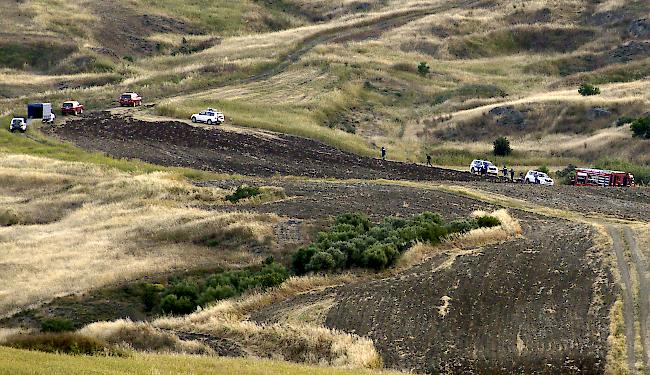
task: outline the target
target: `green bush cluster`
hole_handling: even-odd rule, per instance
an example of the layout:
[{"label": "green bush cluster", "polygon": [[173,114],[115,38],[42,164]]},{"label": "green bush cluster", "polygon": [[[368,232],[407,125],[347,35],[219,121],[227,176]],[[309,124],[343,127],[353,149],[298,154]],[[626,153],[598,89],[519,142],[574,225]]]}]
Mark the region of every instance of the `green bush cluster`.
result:
[{"label": "green bush cluster", "polygon": [[563,169],[556,172],[556,176],[559,178],[561,183],[564,184],[570,184],[572,180],[576,177],[576,165],[570,164],[568,166]]},{"label": "green bush cluster", "polygon": [[650,139],[650,115],[645,117],[634,120],[631,125],[631,130],[634,136],[636,137]]},{"label": "green bush cluster", "polygon": [[583,83],[579,88],[578,91],[580,95],[585,96],[591,96],[600,94],[600,89],[597,87],[593,85],[587,83]]},{"label": "green bush cluster", "polygon": [[280,284],[289,277],[289,272],[285,267],[269,258],[257,269],[251,268],[239,270],[226,271],[213,274],[200,280],[192,279],[174,280],[166,287],[159,284],[152,284],[148,287],[143,296],[145,307],[152,311],[168,314],[187,314],[196,310],[197,306],[205,306],[211,302],[237,296],[250,289],[259,288],[263,290]]},{"label": "green bush cluster", "polygon": [[247,199],[259,195],[260,191],[258,187],[251,186],[245,185],[240,185],[234,193],[225,197],[229,202],[235,203],[242,199]]},{"label": "green bush cluster", "polygon": [[300,275],[309,272],[329,271],[360,267],[378,270],[391,266],[395,263],[401,254],[417,242],[437,243],[448,234],[466,232],[474,228],[499,225],[498,219],[488,216],[475,219],[468,219],[456,220],[445,224],[440,216],[431,212],[426,212],[409,219],[395,218],[391,217],[387,218],[380,224],[374,225],[365,214],[345,214],[337,217],[334,225],[327,231],[319,233],[316,241],[308,246],[301,248],[293,255],[292,266],[295,273]]},{"label": "green bush cluster", "polygon": [[494,155],[499,156],[506,156],[512,153],[512,148],[511,148],[509,140],[505,137],[502,136],[498,138],[493,142],[493,151]]},{"label": "green bush cluster", "polygon": [[41,323],[41,331],[46,332],[63,332],[70,331],[74,330],[74,326],[73,322],[68,319],[55,317],[55,318],[44,319]]}]

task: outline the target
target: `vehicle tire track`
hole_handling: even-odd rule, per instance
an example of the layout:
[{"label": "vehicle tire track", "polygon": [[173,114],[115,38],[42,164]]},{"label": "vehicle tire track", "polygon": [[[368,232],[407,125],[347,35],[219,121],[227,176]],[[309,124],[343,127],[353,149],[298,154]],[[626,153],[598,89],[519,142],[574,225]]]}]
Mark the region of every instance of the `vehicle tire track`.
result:
[{"label": "vehicle tire track", "polygon": [[634,263],[638,277],[638,291],[637,302],[639,309],[640,336],[643,352],[643,361],[645,372],[650,374],[649,359],[650,331],[649,323],[650,305],[649,288],[647,274],[649,270],[648,264],[640,250],[633,232],[631,228],[627,226],[624,229],[625,239],[632,255],[632,259]]},{"label": "vehicle tire track", "polygon": [[612,240],[612,244],[615,254],[617,262],[617,267],[621,278],[624,309],[625,334],[626,338],[628,368],[631,374],[636,374],[635,332],[634,298],[632,292],[632,283],[628,265],[625,254],[625,246],[621,237],[619,228],[611,225],[607,225],[607,230]]}]

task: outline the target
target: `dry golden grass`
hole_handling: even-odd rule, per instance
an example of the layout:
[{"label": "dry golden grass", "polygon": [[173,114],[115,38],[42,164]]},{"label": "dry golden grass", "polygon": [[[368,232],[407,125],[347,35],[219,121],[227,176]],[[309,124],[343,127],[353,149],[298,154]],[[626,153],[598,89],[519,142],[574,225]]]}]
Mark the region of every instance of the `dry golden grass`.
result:
[{"label": "dry golden grass", "polygon": [[623,304],[622,300],[617,299],[610,311],[610,322],[609,329],[610,333],[608,337],[609,350],[608,350],[605,370],[605,374],[610,375],[624,375],[629,374],[629,369],[627,363],[627,349],[624,325]]},{"label": "dry golden grass", "polygon": [[448,253],[452,255],[449,260],[445,263],[445,267],[450,266],[458,255],[470,252],[474,252],[478,248],[512,239],[522,234],[522,229],[518,220],[512,217],[505,208],[490,213],[479,211],[473,213],[474,216],[483,216],[488,215],[500,219],[501,225],[489,228],[479,228],[460,235],[449,236],[443,244],[437,246],[421,243],[415,245],[405,252],[398,262],[397,267],[395,272],[399,272],[418,264],[433,256],[443,253]]},{"label": "dry golden grass", "polygon": [[0,315],[5,316],[25,307],[45,302],[53,298],[130,280],[143,275],[201,266],[236,265],[249,264],[256,259],[254,255],[230,247],[210,249],[201,243],[207,238],[232,238],[245,242],[269,243],[273,235],[272,227],[280,218],[271,214],[256,214],[236,211],[225,213],[197,208],[222,205],[225,191],[194,186],[174,175],[163,173],[132,175],[88,164],[63,162],[42,158],[3,154],[3,164],[0,168],[0,194],[4,203],[0,215],[14,214],[19,225],[0,227],[0,239],[2,272],[0,294]]}]

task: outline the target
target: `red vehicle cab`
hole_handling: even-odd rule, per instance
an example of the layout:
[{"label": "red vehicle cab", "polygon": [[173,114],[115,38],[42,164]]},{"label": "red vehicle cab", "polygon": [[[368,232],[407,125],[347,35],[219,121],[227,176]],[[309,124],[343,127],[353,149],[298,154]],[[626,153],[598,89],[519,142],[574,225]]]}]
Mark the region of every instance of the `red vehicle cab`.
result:
[{"label": "red vehicle cab", "polygon": [[140,106],[142,103],[142,98],[136,93],[131,92],[127,92],[122,94],[119,100],[120,106],[133,106],[131,107]]},{"label": "red vehicle cab", "polygon": [[577,168],[575,178],[572,183],[576,186],[635,186],[634,176],[630,173],[619,171],[604,170],[585,168]]},{"label": "red vehicle cab", "polygon": [[63,116],[64,115],[69,115],[67,114],[75,115],[82,114],[84,110],[84,106],[78,102],[76,101],[67,101],[62,104],[61,111]]}]

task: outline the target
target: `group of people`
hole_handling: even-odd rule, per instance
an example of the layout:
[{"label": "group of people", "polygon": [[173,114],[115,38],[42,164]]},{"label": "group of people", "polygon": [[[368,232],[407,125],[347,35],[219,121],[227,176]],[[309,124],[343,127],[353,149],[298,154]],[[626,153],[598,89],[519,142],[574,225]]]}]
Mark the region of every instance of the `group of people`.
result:
[{"label": "group of people", "polygon": [[[510,180],[514,182],[515,180],[515,172],[513,168],[508,169],[504,163],[504,165],[502,171],[503,177],[508,178],[508,173],[510,176]],[[427,166],[432,167],[432,158],[430,154],[426,154],[426,156]],[[381,156],[382,160],[386,160],[386,149],[383,145],[381,148]],[[482,173],[483,175],[487,174],[487,168],[484,168]],[[523,180],[523,174],[524,173],[520,172],[520,179]]]}]

